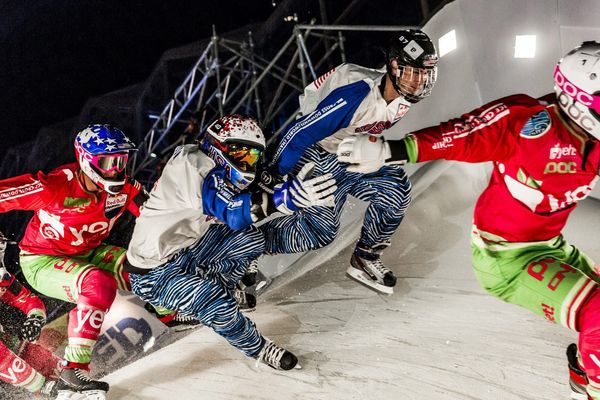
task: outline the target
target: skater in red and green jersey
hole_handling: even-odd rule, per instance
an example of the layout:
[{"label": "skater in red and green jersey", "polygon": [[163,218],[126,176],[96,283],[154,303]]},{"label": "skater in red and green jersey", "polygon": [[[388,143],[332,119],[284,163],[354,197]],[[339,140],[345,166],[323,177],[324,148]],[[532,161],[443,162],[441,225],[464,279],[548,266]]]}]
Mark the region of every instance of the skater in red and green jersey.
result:
[{"label": "skater in red and green jersey", "polygon": [[105,314],[112,304],[118,289],[130,290],[128,274],[123,271],[126,249],[103,243],[118,219],[126,210],[138,217],[140,207],[147,197],[140,184],[126,176],[126,168],[129,152],[136,150],[135,146],[121,130],[108,125],[91,125],[77,134],[74,145],[78,162],[61,166],[48,173],[27,174],[0,181],[0,212],[15,210],[33,210],[34,214],[19,245],[21,249],[20,262],[25,278],[34,289],[50,297],[77,304],[69,314],[68,341],[64,356],[65,364],[60,376],[59,389],[86,393],[88,399],[104,398],[109,384],[90,379],[88,374],[93,348],[99,336]]},{"label": "skater in red and green jersey", "polygon": [[388,163],[417,162],[440,159],[474,162],[493,161],[493,173],[489,184],[477,201],[472,232],[473,267],[479,281],[488,292],[508,302],[522,306],[552,321],[579,332],[579,362],[575,344],[568,348],[572,389],[579,394],[596,400],[600,399],[600,297],[598,267],[591,259],[564,239],[561,232],[576,204],[588,195],[598,180],[600,158],[600,42],[585,42],[565,56],[555,68],[554,75],[556,96],[549,97],[549,103],[524,95],[513,95],[487,104],[459,118],[415,132],[398,141],[386,141],[381,138],[359,136],[345,140],[338,149],[339,160],[350,164],[349,170],[364,172]]}]

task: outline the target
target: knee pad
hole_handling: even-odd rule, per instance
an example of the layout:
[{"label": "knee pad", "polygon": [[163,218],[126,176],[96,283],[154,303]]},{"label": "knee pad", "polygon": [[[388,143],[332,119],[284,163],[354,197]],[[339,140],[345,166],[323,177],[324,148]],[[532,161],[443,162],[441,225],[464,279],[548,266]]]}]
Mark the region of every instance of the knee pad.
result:
[{"label": "knee pad", "polygon": [[87,307],[101,310],[105,312],[110,308],[116,296],[118,284],[113,275],[98,268],[91,268],[85,275],[78,285],[78,299],[77,304]]}]

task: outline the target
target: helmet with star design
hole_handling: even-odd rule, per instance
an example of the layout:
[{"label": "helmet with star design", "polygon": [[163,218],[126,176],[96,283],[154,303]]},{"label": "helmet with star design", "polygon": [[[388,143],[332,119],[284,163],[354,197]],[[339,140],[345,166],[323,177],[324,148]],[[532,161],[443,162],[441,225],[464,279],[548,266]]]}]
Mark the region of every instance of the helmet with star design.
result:
[{"label": "helmet with star design", "polygon": [[107,124],[97,124],[88,126],[77,134],[74,142],[77,160],[83,173],[99,187],[111,194],[118,194],[125,185],[126,175],[126,168],[129,152],[137,150],[135,144],[119,129]]}]

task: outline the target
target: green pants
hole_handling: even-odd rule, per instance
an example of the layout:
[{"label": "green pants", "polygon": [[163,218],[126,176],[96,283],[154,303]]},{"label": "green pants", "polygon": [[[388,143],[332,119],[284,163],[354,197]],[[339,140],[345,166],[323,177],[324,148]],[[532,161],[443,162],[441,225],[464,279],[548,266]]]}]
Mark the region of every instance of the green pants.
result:
[{"label": "green pants", "polygon": [[99,268],[114,275],[120,289],[130,291],[128,280],[125,276],[122,266],[127,251],[123,248],[107,245],[102,245],[85,254],[70,256],[58,256],[23,253],[20,256],[20,262],[23,273],[29,284],[39,292],[47,296],[73,303],[77,303],[78,293],[78,284],[82,275],[90,268]]},{"label": "green pants", "polygon": [[472,262],[477,279],[488,292],[507,302],[519,305],[551,321],[556,322],[577,331],[577,313],[591,291],[595,289],[600,281],[596,272],[599,268],[590,258],[568,243],[560,236],[544,242],[516,243],[501,241],[492,235],[479,231],[474,227],[472,237]]}]

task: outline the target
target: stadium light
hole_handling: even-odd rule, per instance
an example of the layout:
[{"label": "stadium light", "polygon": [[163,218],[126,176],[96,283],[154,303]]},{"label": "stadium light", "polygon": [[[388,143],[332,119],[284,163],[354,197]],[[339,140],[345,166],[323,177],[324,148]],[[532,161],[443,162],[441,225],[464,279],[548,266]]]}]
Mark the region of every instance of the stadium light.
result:
[{"label": "stadium light", "polygon": [[534,58],[536,50],[536,35],[516,35],[515,40],[515,47],[514,58]]},{"label": "stadium light", "polygon": [[438,42],[439,52],[441,57],[456,49],[457,47],[455,30],[453,29],[439,38]]}]

